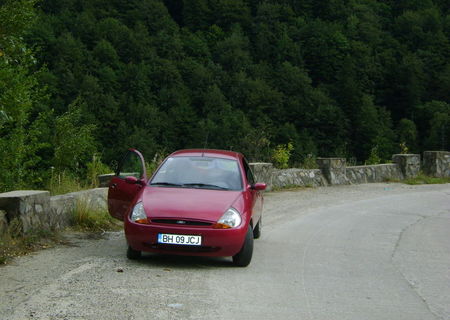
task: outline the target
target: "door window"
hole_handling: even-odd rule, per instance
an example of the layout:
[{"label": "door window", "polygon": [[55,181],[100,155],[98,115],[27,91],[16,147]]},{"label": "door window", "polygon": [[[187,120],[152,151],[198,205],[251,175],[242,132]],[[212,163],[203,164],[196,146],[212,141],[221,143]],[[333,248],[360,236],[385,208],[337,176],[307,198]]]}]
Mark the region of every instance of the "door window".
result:
[{"label": "door window", "polygon": [[120,177],[120,178],[124,178],[128,176],[132,176],[140,179],[144,178],[145,173],[144,172],[144,167],[141,159],[139,155],[135,152],[129,151],[125,155],[120,164],[116,175]]}]

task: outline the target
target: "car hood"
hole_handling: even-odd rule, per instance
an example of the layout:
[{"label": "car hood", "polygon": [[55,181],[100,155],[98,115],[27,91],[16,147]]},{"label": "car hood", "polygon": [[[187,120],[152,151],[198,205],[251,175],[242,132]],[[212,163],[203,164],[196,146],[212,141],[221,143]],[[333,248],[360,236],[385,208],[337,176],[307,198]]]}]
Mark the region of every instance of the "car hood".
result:
[{"label": "car hood", "polygon": [[228,191],[203,189],[183,188],[155,187],[146,187],[142,199],[146,213],[149,218],[173,218],[190,219],[212,221],[218,221],[225,211],[231,207],[236,200],[241,195],[241,191]]}]

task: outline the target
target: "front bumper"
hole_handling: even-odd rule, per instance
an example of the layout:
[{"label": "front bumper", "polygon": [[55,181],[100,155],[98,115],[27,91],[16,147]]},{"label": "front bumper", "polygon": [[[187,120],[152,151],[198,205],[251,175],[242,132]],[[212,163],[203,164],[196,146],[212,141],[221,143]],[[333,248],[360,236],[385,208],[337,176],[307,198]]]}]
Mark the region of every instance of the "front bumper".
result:
[{"label": "front bumper", "polygon": [[[205,256],[232,256],[238,253],[242,247],[247,229],[247,226],[244,221],[238,228],[228,229],[215,229],[210,226],[206,227],[178,226],[158,224],[151,224],[147,225],[134,223],[127,219],[125,222],[125,235],[129,246],[135,250],[141,251],[182,255]],[[160,233],[187,235],[197,235],[202,237],[202,246],[179,245],[165,244],[159,244],[157,240]]]}]

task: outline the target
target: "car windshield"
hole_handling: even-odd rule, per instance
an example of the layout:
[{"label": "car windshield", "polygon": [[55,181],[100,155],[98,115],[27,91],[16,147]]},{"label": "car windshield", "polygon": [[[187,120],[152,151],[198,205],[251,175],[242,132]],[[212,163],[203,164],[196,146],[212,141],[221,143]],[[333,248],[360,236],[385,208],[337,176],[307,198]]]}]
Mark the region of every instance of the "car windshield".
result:
[{"label": "car windshield", "polygon": [[222,190],[242,190],[242,181],[240,172],[238,162],[234,160],[219,158],[198,156],[196,157],[172,157],[167,159],[150,182],[151,186],[172,187],[196,188]]}]

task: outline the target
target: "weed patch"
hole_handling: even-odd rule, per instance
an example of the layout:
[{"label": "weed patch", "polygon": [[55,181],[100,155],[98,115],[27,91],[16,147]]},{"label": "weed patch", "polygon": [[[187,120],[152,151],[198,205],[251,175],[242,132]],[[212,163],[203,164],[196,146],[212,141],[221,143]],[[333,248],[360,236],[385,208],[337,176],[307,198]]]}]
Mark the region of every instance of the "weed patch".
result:
[{"label": "weed patch", "polygon": [[113,230],[118,230],[122,227],[122,223],[115,219],[111,217],[106,209],[97,208],[93,208],[87,201],[78,201],[75,206],[72,217],[72,229],[80,231],[88,231],[93,232]]},{"label": "weed patch", "polygon": [[276,187],[274,186],[271,191],[275,192],[282,191],[293,191],[304,190],[310,188],[314,188],[314,186],[310,185],[302,186],[291,184],[280,187]]},{"label": "weed patch", "polygon": [[38,229],[22,235],[18,234],[16,227],[18,226],[14,223],[0,238],[0,265],[6,264],[15,257],[25,255],[38,250],[48,248],[58,244],[64,243],[58,232],[49,230],[49,231]]},{"label": "weed patch", "polygon": [[79,180],[72,174],[65,172],[55,174],[52,170],[52,174],[49,183],[45,186],[50,192],[51,195],[57,195],[84,190],[88,187],[83,187]]},{"label": "weed patch", "polygon": [[413,178],[409,178],[404,180],[403,183],[411,185],[430,184],[441,184],[450,183],[450,177],[445,177],[441,178],[437,177],[431,177],[423,174],[419,174],[417,177]]}]

